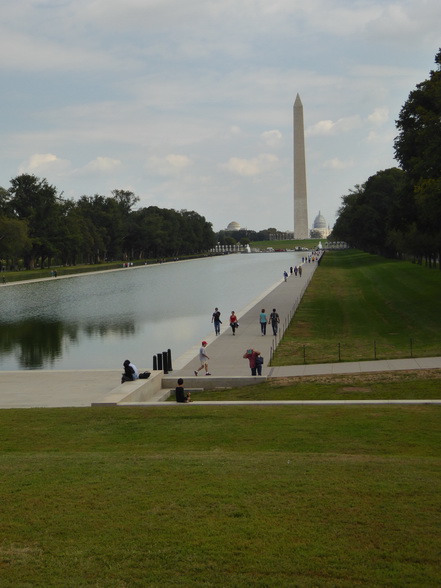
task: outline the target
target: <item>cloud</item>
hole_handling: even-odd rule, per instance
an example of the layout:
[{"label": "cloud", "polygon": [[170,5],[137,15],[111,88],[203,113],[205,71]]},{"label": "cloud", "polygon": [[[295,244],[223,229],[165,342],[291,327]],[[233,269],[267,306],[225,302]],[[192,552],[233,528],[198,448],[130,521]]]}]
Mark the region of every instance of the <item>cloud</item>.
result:
[{"label": "cloud", "polygon": [[148,169],[162,176],[173,176],[181,173],[194,164],[194,163],[188,156],[177,154],[170,154],[162,158],[154,156],[149,158],[147,164]]},{"label": "cloud", "polygon": [[282,138],[282,134],[280,131],[276,130],[272,130],[270,131],[266,131],[261,134],[261,136],[264,141],[267,145],[268,147],[273,148],[277,147],[280,145]]},{"label": "cloud", "polygon": [[385,132],[380,133],[375,130],[371,130],[368,134],[366,138],[367,143],[375,144],[388,145],[392,148],[394,140],[397,135],[397,131],[393,130]]},{"label": "cloud", "polygon": [[240,136],[242,133],[242,131],[240,127],[236,125],[234,125],[230,127],[228,131],[228,135],[233,137]]},{"label": "cloud", "polygon": [[370,114],[367,118],[369,122],[377,126],[379,126],[383,124],[389,120],[389,109],[386,107],[379,107],[374,110],[374,112]]},{"label": "cloud", "polygon": [[422,40],[431,44],[439,42],[439,20],[440,16],[439,5],[436,1],[430,0],[411,0],[405,3],[391,2],[385,4],[376,18],[372,18],[366,25],[367,34],[377,39],[387,39],[387,41],[402,44],[412,44],[423,34]]},{"label": "cloud", "polygon": [[241,176],[257,176],[272,170],[276,168],[279,161],[276,155],[270,154],[261,154],[254,158],[247,159],[235,158],[230,158],[228,162],[221,167],[226,170],[234,174]]},{"label": "cloud", "polygon": [[22,163],[19,167],[19,173],[46,174],[49,172],[56,173],[60,173],[69,169],[70,165],[69,161],[59,158],[55,155],[50,153],[42,154],[37,153],[30,156],[28,160]]},{"label": "cloud", "polygon": [[323,163],[323,168],[327,169],[336,170],[343,170],[348,169],[354,166],[354,162],[352,160],[344,161],[338,158],[334,158],[329,160],[328,160]]},{"label": "cloud", "polygon": [[95,159],[87,164],[83,169],[84,171],[89,172],[109,173],[120,167],[122,163],[120,160],[107,157],[100,156]]},{"label": "cloud", "polygon": [[327,135],[335,135],[348,132],[360,128],[362,125],[362,118],[358,115],[352,115],[354,116],[340,118],[336,121],[328,120],[323,120],[318,122],[308,129],[307,129],[305,134],[308,136]]},{"label": "cloud", "polygon": [[[0,27],[0,65],[2,69],[17,70],[32,72],[38,71],[59,70],[63,72],[75,70],[83,71],[112,70],[117,65],[121,68],[128,68],[129,62],[127,58],[124,63],[122,56],[117,59],[113,58],[112,54],[93,47],[89,49],[83,45],[78,45],[74,42],[70,43],[65,40],[50,40],[15,31],[7,30]],[[12,46],[14,50],[10,51]]]}]

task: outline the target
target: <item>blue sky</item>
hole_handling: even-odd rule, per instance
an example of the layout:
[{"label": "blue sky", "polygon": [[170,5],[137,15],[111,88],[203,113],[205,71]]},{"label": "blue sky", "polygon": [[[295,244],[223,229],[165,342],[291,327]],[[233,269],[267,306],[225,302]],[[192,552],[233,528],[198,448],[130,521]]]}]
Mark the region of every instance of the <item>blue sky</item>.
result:
[{"label": "blue sky", "polygon": [[138,206],[154,206],[198,211],[220,231],[233,220],[250,229],[259,230],[270,227],[293,231],[292,109],[297,92],[303,101],[306,142],[309,225],[320,211],[332,227],[343,195],[378,171],[394,166],[395,121],[411,90],[435,68],[434,58],[440,46],[441,3],[435,0],[181,0],[2,0],[0,30],[1,129],[0,185],[8,189],[10,179],[23,172],[45,178],[68,198],[99,194],[109,196],[114,188],[132,190],[140,199]]}]

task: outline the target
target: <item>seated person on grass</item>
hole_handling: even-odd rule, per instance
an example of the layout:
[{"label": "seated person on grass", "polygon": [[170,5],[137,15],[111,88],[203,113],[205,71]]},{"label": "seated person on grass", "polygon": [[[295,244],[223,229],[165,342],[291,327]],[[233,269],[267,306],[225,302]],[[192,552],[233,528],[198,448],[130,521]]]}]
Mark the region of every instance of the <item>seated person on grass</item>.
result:
[{"label": "seated person on grass", "polygon": [[189,392],[186,393],[184,389],[183,384],[184,382],[182,378],[179,378],[177,382],[178,385],[175,390],[176,398],[176,402],[180,403],[184,403],[191,402],[191,393]]}]

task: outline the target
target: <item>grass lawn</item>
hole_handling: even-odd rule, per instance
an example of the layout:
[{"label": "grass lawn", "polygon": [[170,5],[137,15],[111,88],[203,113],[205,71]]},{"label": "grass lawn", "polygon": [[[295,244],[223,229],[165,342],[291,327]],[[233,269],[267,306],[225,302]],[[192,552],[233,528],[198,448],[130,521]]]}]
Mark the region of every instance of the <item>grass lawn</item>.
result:
[{"label": "grass lawn", "polygon": [[0,584],[2,588],[35,587],[121,587],[208,586],[269,587],[440,586],[441,516],[440,408],[435,406],[315,407],[218,407],[185,405],[171,408],[103,408],[0,410],[1,517],[0,522]]},{"label": "grass lawn", "polygon": [[251,242],[250,246],[254,248],[259,248],[264,250],[269,247],[275,249],[288,249],[292,250],[298,247],[303,247],[311,250],[317,248],[320,241],[320,239],[305,239],[303,240],[281,240],[273,241],[269,240],[263,241],[257,241]]},{"label": "grass lawn", "polygon": [[441,355],[441,314],[439,310],[441,286],[441,272],[407,262],[391,260],[353,250],[327,252],[315,274],[300,305],[275,354],[271,365],[288,365],[306,363],[317,363],[410,357],[436,356]]},{"label": "grass lawn", "polygon": [[[333,400],[368,400],[441,399],[441,370],[434,369],[429,370],[405,371],[348,375],[309,376],[272,379],[265,383],[229,389],[199,390],[192,392],[192,400],[197,401],[224,400]],[[169,402],[175,402],[174,395],[170,395]]]}]

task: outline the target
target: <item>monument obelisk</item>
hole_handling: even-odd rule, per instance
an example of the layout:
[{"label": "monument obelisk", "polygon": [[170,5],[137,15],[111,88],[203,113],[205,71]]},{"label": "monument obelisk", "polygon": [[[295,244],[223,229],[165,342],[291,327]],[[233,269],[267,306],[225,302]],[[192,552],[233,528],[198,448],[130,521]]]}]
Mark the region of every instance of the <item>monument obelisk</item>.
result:
[{"label": "monument obelisk", "polygon": [[294,161],[294,239],[305,239],[309,238],[308,223],[307,198],[306,175],[305,150],[303,107],[299,94],[297,94],[294,104],[293,111]]}]

